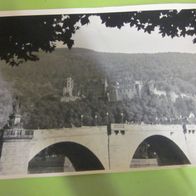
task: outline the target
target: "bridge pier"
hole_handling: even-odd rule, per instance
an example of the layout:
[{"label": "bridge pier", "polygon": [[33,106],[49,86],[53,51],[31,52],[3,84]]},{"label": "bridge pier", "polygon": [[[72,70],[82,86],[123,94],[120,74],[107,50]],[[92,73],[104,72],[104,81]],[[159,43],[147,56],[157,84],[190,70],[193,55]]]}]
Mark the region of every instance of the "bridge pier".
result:
[{"label": "bridge pier", "polygon": [[196,165],[196,126],[194,125],[188,125],[187,127],[186,125],[186,130],[184,131],[186,143],[188,148],[189,157],[191,164]]},{"label": "bridge pier", "polygon": [[15,140],[16,141],[11,140],[13,141],[5,141],[3,144],[2,153],[0,161],[0,173],[3,175],[25,174],[27,174],[28,168],[28,159],[30,146],[29,145],[29,141],[19,140],[21,141]]},{"label": "bridge pier", "polygon": [[0,174],[3,175],[25,174],[27,174],[28,170],[28,164],[29,154],[31,146],[31,142],[30,142],[33,136],[33,131],[20,129],[18,130],[7,130],[4,132],[3,139],[2,151],[0,159]]}]

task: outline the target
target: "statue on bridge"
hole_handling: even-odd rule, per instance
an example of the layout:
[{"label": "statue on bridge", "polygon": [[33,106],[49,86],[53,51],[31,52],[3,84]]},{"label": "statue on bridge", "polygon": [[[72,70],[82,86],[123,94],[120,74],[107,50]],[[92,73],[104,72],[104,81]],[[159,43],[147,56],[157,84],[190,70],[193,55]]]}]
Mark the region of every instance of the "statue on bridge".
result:
[{"label": "statue on bridge", "polygon": [[21,104],[18,97],[16,96],[13,100],[12,108],[13,106],[13,111],[9,118],[7,126],[8,126],[8,128],[18,127],[22,127],[21,116],[20,112],[21,106]]}]

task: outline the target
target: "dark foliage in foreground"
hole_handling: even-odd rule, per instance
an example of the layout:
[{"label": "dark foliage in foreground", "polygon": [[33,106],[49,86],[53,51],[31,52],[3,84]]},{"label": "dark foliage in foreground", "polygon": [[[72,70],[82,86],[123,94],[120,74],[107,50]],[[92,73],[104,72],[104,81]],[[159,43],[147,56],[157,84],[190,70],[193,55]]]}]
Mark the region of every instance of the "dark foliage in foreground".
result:
[{"label": "dark foliage in foreground", "polygon": [[[35,61],[40,58],[34,53],[41,50],[45,52],[51,52],[55,50],[55,41],[62,41],[69,49],[74,45],[74,41],[72,38],[73,34],[77,33],[77,30],[90,22],[89,18],[93,14],[80,14],[78,15],[72,15],[64,16],[66,15],[44,16],[8,17],[4,17],[0,18],[0,27],[1,25],[0,34],[0,59],[13,66],[18,65],[28,60]],[[95,14],[101,18],[103,25],[112,28],[121,28],[126,24],[130,24],[130,27],[136,27],[138,31],[141,30],[147,33],[150,33],[158,27],[159,32],[162,37],[168,36],[172,37],[193,36],[193,42],[196,43],[196,10],[183,10],[179,11],[175,10],[166,10],[164,11],[147,11],[123,13],[115,13]]]}]

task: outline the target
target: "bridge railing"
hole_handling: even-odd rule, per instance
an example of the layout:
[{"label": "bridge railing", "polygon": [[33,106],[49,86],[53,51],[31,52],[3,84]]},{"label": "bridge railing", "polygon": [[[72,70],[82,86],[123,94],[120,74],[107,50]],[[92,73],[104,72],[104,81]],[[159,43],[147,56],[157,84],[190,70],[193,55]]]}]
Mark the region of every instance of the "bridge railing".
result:
[{"label": "bridge railing", "polygon": [[33,137],[34,131],[32,130],[28,130],[17,128],[19,129],[9,129],[5,130],[3,135],[3,139],[32,139]]}]

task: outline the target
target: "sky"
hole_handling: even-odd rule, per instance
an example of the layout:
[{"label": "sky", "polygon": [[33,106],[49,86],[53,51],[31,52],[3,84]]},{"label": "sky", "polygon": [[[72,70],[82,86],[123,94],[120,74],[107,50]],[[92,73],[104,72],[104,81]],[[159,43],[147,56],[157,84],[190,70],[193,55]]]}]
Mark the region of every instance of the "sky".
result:
[{"label": "sky", "polygon": [[192,41],[194,37],[189,36],[185,38],[182,37],[178,38],[173,38],[168,37],[162,38],[160,34],[159,35],[158,30],[151,33],[152,34],[144,33],[142,30],[137,32],[136,28],[131,28],[127,25],[119,30],[118,28],[109,28],[102,24],[100,18],[97,16],[91,16],[89,24],[81,27],[76,33],[73,37],[75,43],[74,47],[77,47],[91,49],[97,51],[103,52],[120,53],[148,53],[171,52],[177,52],[196,53],[196,45]]}]

